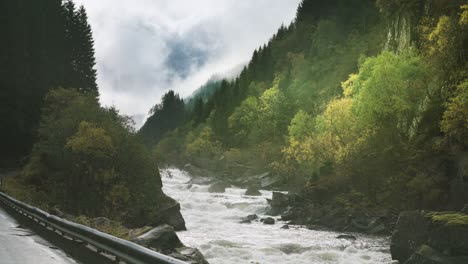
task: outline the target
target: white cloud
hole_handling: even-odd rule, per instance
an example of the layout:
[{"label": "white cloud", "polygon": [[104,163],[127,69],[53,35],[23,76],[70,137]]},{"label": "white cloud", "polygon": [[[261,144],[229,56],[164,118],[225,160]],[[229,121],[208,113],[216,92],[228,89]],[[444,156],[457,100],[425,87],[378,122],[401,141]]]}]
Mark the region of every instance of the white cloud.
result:
[{"label": "white cloud", "polygon": [[254,49],[266,42],[276,31],[282,23],[287,24],[293,19],[300,0],[148,0],[127,1],[123,0],[75,0],[77,4],[83,4],[87,10],[95,41],[99,87],[101,95],[101,102],[105,105],[115,105],[123,114],[134,115],[145,113],[156,103],[167,90],[172,89],[184,96],[188,95],[206,81],[212,74],[227,71],[239,64],[248,61]]}]

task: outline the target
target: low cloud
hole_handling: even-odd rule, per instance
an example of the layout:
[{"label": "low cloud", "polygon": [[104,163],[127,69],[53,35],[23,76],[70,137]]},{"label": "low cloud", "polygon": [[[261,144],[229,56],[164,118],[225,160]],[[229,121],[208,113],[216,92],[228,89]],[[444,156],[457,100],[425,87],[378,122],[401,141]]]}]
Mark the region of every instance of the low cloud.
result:
[{"label": "low cloud", "polygon": [[133,1],[115,0],[76,0],[77,4],[83,4],[87,10],[94,37],[97,61],[98,80],[101,96],[101,102],[105,105],[115,105],[123,114],[139,116],[145,115],[153,105],[159,102],[162,95],[171,88],[183,96],[188,96],[215,73],[228,71],[241,63],[248,61],[254,49],[266,42],[282,23],[289,24],[293,18],[300,0],[261,0],[249,1],[227,0],[201,0],[197,1],[183,0],[137,0]]}]

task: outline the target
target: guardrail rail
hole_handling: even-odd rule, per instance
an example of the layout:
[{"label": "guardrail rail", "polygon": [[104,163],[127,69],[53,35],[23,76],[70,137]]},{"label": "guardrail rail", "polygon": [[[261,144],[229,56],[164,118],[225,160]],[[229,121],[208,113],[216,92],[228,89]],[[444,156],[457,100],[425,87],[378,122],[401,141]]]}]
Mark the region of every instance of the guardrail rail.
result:
[{"label": "guardrail rail", "polygon": [[62,236],[67,236],[75,240],[80,240],[96,248],[99,253],[103,252],[115,256],[115,261],[124,261],[125,263],[144,264],[187,264],[187,263],[159,253],[146,248],[129,241],[115,237],[83,225],[72,222],[47,213],[42,210],[19,201],[0,191],[0,201],[19,213],[37,222],[47,228],[51,228],[53,231],[61,233]]}]

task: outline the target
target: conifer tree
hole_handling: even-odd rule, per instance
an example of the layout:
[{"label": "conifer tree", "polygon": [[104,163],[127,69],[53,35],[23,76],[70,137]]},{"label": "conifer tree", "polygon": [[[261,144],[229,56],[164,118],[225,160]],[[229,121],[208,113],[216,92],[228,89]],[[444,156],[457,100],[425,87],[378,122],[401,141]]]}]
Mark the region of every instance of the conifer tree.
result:
[{"label": "conifer tree", "polygon": [[88,22],[88,19],[85,8],[81,5],[76,14],[78,24],[77,25],[77,40],[78,40],[76,52],[76,67],[78,72],[77,76],[78,78],[77,82],[77,86],[80,91],[84,93],[89,93],[98,96],[98,91],[96,81],[95,59],[94,52],[94,40],[93,40],[91,28]]}]

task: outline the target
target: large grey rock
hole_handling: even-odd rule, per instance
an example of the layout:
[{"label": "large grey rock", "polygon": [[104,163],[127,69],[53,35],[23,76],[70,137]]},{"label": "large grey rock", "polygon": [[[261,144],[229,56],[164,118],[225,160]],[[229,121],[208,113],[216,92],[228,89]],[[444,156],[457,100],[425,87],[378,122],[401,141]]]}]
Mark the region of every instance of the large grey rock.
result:
[{"label": "large grey rock", "polygon": [[287,207],[289,203],[288,195],[280,192],[273,192],[272,195],[271,206],[274,207]]},{"label": "large grey rock", "polygon": [[428,232],[430,223],[428,219],[424,217],[425,213],[420,211],[407,211],[401,213],[398,219],[392,236],[390,249],[393,259],[403,263],[423,244],[427,242],[429,236]]},{"label": "large grey rock", "polygon": [[302,208],[292,208],[281,214],[281,220],[286,221],[296,220],[302,217],[304,213]]},{"label": "large grey rock", "polygon": [[268,217],[264,219],[263,218],[263,223],[267,225],[271,225],[275,224],[275,220],[273,218],[269,217]]},{"label": "large grey rock", "polygon": [[260,187],[263,189],[269,189],[278,186],[282,183],[282,179],[281,177],[276,175],[274,176],[270,175],[270,174],[268,171],[260,176],[261,178],[260,183]]},{"label": "large grey rock", "polygon": [[190,264],[209,264],[208,262],[201,253],[198,249],[189,247],[180,247],[182,248],[177,248],[174,252],[169,255],[175,258],[186,262]]},{"label": "large grey rock", "polygon": [[339,235],[335,238],[339,239],[354,240],[356,240],[356,237],[352,235],[342,234],[343,235]]},{"label": "large grey rock", "polygon": [[173,227],[177,231],[186,230],[185,222],[180,211],[180,204],[175,200],[165,195],[160,204],[159,213],[158,211],[158,216],[155,220],[151,225],[158,226],[162,224],[167,224]]},{"label": "large grey rock", "polygon": [[256,188],[254,187],[250,187],[246,190],[245,195],[254,196],[260,196],[262,195],[260,191]]},{"label": "large grey rock", "polygon": [[425,216],[431,221],[429,233],[428,245],[442,252],[452,255],[468,255],[468,215],[453,213],[430,213]]},{"label": "large grey rock", "polygon": [[144,226],[144,227],[133,229],[130,230],[128,234],[128,239],[131,240],[132,240],[146,233],[154,228],[155,227],[148,226]]},{"label": "large grey rock", "polygon": [[468,263],[468,256],[457,256],[453,257],[445,255],[435,249],[431,247],[426,245],[419,246],[419,249],[403,264],[464,264]]},{"label": "large grey rock", "polygon": [[131,241],[143,246],[150,248],[154,248],[160,251],[173,250],[183,246],[182,242],[179,239],[175,232],[173,227],[165,224],[157,227],[136,238],[132,239]]},{"label": "large grey rock", "polygon": [[269,211],[265,214],[274,216],[279,215],[283,213],[287,210],[289,203],[288,195],[278,192],[273,192],[272,197],[272,199],[266,199],[269,204],[271,208],[270,207]]},{"label": "large grey rock", "polygon": [[223,182],[218,182],[213,184],[208,188],[208,192],[213,193],[224,193],[226,188],[227,188],[231,186],[229,183]]},{"label": "large grey rock", "polygon": [[253,221],[258,219],[258,216],[256,214],[253,214],[249,215],[245,217],[241,218],[241,220],[246,220]]}]

